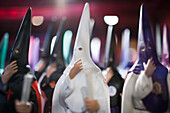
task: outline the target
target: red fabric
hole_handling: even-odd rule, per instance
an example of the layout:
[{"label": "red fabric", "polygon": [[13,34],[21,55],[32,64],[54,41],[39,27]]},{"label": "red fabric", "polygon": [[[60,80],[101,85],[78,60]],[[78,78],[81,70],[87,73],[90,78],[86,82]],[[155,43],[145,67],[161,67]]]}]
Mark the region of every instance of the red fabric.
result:
[{"label": "red fabric", "polygon": [[7,96],[7,103],[9,101],[10,97],[10,95],[13,95],[13,93],[10,89],[6,92]]},{"label": "red fabric", "polygon": [[40,93],[38,89],[38,85],[37,81],[34,81],[32,84],[32,88],[34,89],[36,93],[38,106],[39,108],[38,109],[38,113],[42,113],[41,110],[41,97]]}]

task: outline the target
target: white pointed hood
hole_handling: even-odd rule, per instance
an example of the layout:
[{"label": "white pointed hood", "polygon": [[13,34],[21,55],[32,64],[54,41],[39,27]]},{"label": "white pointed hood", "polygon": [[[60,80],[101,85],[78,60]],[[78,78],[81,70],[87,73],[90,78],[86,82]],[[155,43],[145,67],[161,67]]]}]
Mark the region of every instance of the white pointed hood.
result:
[{"label": "white pointed hood", "polygon": [[[79,61],[77,60],[81,59],[83,64],[83,69],[89,69],[94,68],[99,69],[94,63],[91,58],[90,53],[90,12],[89,5],[87,2],[84,7],[83,11],[79,25],[76,38],[74,46],[73,55],[72,59],[68,67],[66,68],[69,68],[70,71],[70,66],[72,67],[76,61]],[[66,71],[69,69],[64,70]]]}]

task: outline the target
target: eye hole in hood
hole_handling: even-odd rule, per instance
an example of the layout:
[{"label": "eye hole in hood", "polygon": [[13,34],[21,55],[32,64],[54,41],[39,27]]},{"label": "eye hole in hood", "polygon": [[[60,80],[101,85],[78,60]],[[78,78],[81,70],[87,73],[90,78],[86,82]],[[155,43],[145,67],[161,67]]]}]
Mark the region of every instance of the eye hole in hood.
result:
[{"label": "eye hole in hood", "polygon": [[81,51],[84,49],[81,47],[79,47],[78,50]]}]

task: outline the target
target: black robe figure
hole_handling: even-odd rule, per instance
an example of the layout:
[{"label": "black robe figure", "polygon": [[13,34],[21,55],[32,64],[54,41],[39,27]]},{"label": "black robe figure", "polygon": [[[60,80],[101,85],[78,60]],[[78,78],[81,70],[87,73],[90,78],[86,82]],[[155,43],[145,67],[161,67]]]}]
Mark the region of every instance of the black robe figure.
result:
[{"label": "black robe figure", "polygon": [[42,91],[44,95],[44,97],[46,100],[44,109],[44,113],[49,113],[51,112],[52,100],[53,92],[56,84],[58,80],[63,73],[63,72],[65,69],[65,63],[63,55],[63,39],[64,29],[66,18],[62,18],[61,22],[58,29],[56,36],[57,36],[53,50],[50,58],[50,62],[49,65],[46,70],[42,75],[40,79],[39,80],[40,86]]},{"label": "black robe figure", "polygon": [[[30,38],[31,30],[31,9],[29,8],[23,20],[18,33],[12,49],[12,51],[9,59],[9,63],[10,63],[15,60],[17,61],[18,70],[9,80],[6,84],[3,84],[0,77],[1,92],[0,95],[0,103],[4,102],[3,105],[4,106],[0,106],[0,113],[16,113],[15,106],[15,100],[21,100],[21,96],[23,83],[24,77],[27,73],[31,73],[33,75],[32,71],[28,64],[28,54]],[[32,104],[32,108],[31,113],[41,113],[41,102],[40,93],[38,89],[38,85],[35,76],[33,76],[33,80],[31,85],[30,96],[29,100],[28,101]]]},{"label": "black robe figure", "polygon": [[110,96],[110,103],[111,113],[120,113],[121,111],[121,95],[123,87],[124,81],[123,79],[117,70],[115,66],[115,55],[114,51],[115,47],[115,38],[113,37],[111,37],[111,42],[109,42],[110,47],[108,48],[109,50],[108,56],[108,60],[107,60],[105,65],[107,69],[106,80],[108,84],[109,88]]},{"label": "black robe figure", "polygon": [[44,71],[45,71],[49,63],[50,59],[50,54],[51,42],[54,35],[55,37],[56,22],[56,20],[52,20],[54,21],[51,21],[50,25],[48,26],[47,31],[45,37],[44,43],[42,48],[40,49],[41,57],[38,63],[36,64],[35,69],[35,75],[38,81],[39,79]]}]

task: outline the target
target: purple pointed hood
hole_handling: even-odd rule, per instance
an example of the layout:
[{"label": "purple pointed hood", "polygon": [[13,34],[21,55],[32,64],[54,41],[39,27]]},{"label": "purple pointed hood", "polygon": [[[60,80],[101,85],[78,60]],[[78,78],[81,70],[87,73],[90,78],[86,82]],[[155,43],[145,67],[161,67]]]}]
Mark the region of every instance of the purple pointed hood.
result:
[{"label": "purple pointed hood", "polygon": [[159,63],[158,58],[157,56],[154,42],[150,26],[148,19],[147,13],[145,8],[144,4],[142,4],[140,10],[139,26],[137,27],[139,27],[138,32],[138,42],[137,46],[138,44],[137,51],[137,59],[135,63],[130,70],[130,71],[135,70],[136,66],[138,66],[136,67],[141,69],[139,70],[144,70],[143,63],[147,63],[148,59],[152,57],[154,61],[154,62],[156,65],[160,65],[160,61]]},{"label": "purple pointed hood", "polygon": [[170,51],[169,53],[170,49],[170,38],[169,34],[168,27],[165,23],[163,30],[163,42],[162,46],[163,44],[162,51],[162,64],[167,67],[170,67]]},{"label": "purple pointed hood", "polygon": [[10,63],[15,60],[17,61],[17,64],[19,68],[22,67],[26,67],[27,64],[28,66],[28,56],[29,44],[30,40],[31,28],[31,9],[30,7],[27,11],[27,12],[22,22],[19,30],[14,43],[13,46],[10,56],[9,63]]},{"label": "purple pointed hood", "polygon": [[137,59],[142,61],[143,62],[147,63],[145,62],[147,62],[149,58],[153,57],[153,59],[156,64],[159,63],[157,56],[155,47],[153,38],[150,26],[148,19],[147,13],[144,5],[141,6],[140,17],[139,24],[138,39],[138,54]]}]

